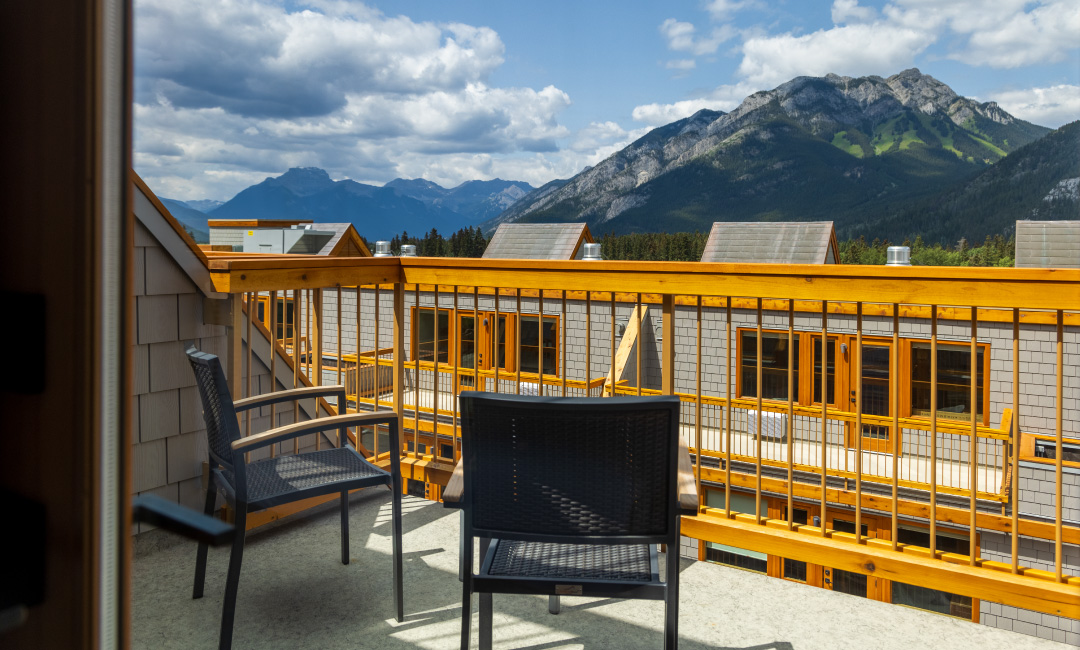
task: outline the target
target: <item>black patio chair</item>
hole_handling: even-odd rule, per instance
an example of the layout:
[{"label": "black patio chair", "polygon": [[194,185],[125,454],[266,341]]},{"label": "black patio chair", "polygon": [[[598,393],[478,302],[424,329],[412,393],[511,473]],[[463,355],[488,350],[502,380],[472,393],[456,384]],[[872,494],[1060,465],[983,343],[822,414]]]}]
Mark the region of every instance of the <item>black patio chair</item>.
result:
[{"label": "black patio chair", "polygon": [[[248,513],[307,498],[334,493],[340,494],[341,542],[341,562],[349,564],[348,496],[349,490],[385,484],[392,491],[393,591],[397,621],[403,621],[401,522],[401,482],[399,455],[390,453],[391,471],[386,471],[368,462],[347,443],[347,427],[388,424],[391,449],[399,449],[398,419],[395,413],[386,411],[325,417],[276,428],[244,438],[240,436],[237,413],[277,403],[326,396],[337,396],[339,413],[344,410],[346,399],[344,386],[311,387],[270,393],[233,402],[219,359],[190,347],[187,353],[197,379],[207,431],[212,483],[207,491],[205,514],[212,514],[219,487],[235,511],[235,530],[228,569],[219,642],[219,649],[231,648],[233,622]],[[304,435],[338,429],[338,447],[293,455],[282,455],[245,463],[245,453]],[[200,598],[203,594],[208,543],[202,541],[198,546],[193,598]]]},{"label": "black patio chair", "polygon": [[[463,455],[443,495],[445,506],[462,508],[462,565],[463,601],[461,648],[469,648],[472,592],[480,595],[480,649],[491,648],[492,593],[548,595],[550,613],[558,613],[560,595],[665,600],[665,649],[675,649],[678,642],[679,516],[698,513],[698,501],[688,453],[679,436],[678,397],[550,398],[463,392],[460,397]],[[657,544],[666,544],[666,582],[660,579]],[[481,567],[473,574],[473,538],[481,538]]]}]

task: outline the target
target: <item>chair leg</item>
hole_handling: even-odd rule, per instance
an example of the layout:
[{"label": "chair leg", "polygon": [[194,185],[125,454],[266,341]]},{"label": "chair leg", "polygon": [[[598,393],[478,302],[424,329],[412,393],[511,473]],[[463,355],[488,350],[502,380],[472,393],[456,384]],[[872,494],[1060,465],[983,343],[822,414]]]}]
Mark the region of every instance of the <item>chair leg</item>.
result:
[{"label": "chair leg", "polygon": [[479,593],[479,650],[491,650],[493,641],[493,595],[490,593]]},{"label": "chair leg", "polygon": [[[197,599],[203,596],[205,577],[205,571],[208,549],[208,542],[200,542],[198,546],[196,562],[196,567],[193,591],[193,599]],[[213,480],[211,480],[208,487],[205,501],[204,512],[207,516],[212,516],[217,494]]]},{"label": "chair leg", "polygon": [[246,524],[246,511],[245,504],[238,504],[235,517],[235,535],[232,546],[227,577],[219,642],[219,650],[229,650],[231,647],[235,608],[241,566],[242,562]]},{"label": "chair leg", "polygon": [[340,495],[341,540],[341,560],[343,565],[349,565],[349,528],[348,511],[349,503],[347,490],[343,490]]},{"label": "chair leg", "polygon": [[469,650],[472,607],[472,558],[473,550],[471,537],[461,545],[460,567],[464,570],[461,581],[463,597],[462,602],[461,645],[461,650]]},{"label": "chair leg", "polygon": [[399,486],[393,486],[392,509],[393,563],[393,592],[396,608],[396,620],[401,623],[404,617],[403,608],[403,570],[402,547],[402,498]]},{"label": "chair leg", "polygon": [[548,608],[549,614],[556,615],[560,614],[561,608],[561,603],[559,595],[549,595],[549,599]]},{"label": "chair leg", "polygon": [[668,544],[666,555],[666,576],[667,580],[665,604],[665,650],[676,650],[678,646],[679,581],[679,544]]}]

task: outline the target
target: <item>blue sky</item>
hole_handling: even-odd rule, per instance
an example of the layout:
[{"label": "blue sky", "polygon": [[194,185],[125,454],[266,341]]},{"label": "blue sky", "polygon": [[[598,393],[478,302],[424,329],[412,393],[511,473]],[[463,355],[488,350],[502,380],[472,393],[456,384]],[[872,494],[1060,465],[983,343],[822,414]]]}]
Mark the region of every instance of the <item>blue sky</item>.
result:
[{"label": "blue sky", "polygon": [[449,187],[471,179],[505,178],[537,184],[570,176],[616,151],[651,129],[702,109],[731,110],[753,91],[768,90],[798,75],[891,75],[914,66],[970,98],[997,102],[1015,116],[1053,128],[1080,117],[1080,4],[1072,0],[922,0],[802,2],[735,0],[516,3],[469,0],[399,0],[392,2],[237,0],[135,0],[135,168],[160,195],[183,199],[228,199],[243,188],[298,165],[327,168],[333,178],[380,184],[398,177],[423,177]]}]

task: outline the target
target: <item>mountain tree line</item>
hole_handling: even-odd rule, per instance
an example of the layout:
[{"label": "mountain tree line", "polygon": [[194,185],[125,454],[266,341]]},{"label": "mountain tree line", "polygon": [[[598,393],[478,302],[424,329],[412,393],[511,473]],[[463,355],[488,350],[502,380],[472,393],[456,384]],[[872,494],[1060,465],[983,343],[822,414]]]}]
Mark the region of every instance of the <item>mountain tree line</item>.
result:
[{"label": "mountain tree line", "polygon": [[[391,252],[396,255],[400,254],[401,246],[411,244],[416,246],[416,252],[417,256],[434,257],[482,257],[488,241],[484,236],[479,226],[460,229],[447,238],[433,228],[421,238],[409,235],[407,231],[403,231],[401,235],[395,235],[390,241]],[[374,244],[365,239],[365,242],[374,253]]]},{"label": "mountain tree line", "polygon": [[708,236],[706,232],[681,233],[635,233],[623,235],[605,234],[600,241],[603,258],[607,260],[676,261],[700,261]]}]

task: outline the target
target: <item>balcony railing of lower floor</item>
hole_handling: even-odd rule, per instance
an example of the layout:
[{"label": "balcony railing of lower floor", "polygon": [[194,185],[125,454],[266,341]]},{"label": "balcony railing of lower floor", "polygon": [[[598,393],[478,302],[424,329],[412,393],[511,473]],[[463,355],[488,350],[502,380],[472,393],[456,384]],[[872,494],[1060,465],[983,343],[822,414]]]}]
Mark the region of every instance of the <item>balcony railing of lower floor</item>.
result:
[{"label": "balcony railing of lower floor", "polygon": [[[830,568],[888,584],[904,584],[1063,617],[1080,618],[1080,464],[1069,459],[1080,435],[1080,397],[1073,382],[1080,363],[1080,272],[1058,270],[776,267],[769,265],[659,264],[418,259],[231,258],[210,261],[216,287],[237,305],[220,318],[229,328],[231,381],[242,387],[241,367],[251,367],[252,336],[268,339],[271,365],[280,361],[294,384],[344,383],[350,395],[349,408],[397,410],[406,432],[404,448],[390,451],[376,431],[352,431],[355,446],[376,460],[400,453],[410,492],[437,500],[460,453],[456,394],[465,389],[540,395],[677,394],[683,402],[682,428],[693,455],[704,510],[684,523],[685,534],[697,540],[700,558],[727,553],[767,556],[768,574],[785,577],[787,562]],[[245,310],[260,299],[283,309]],[[1024,450],[1039,443],[1042,457]]]}]

